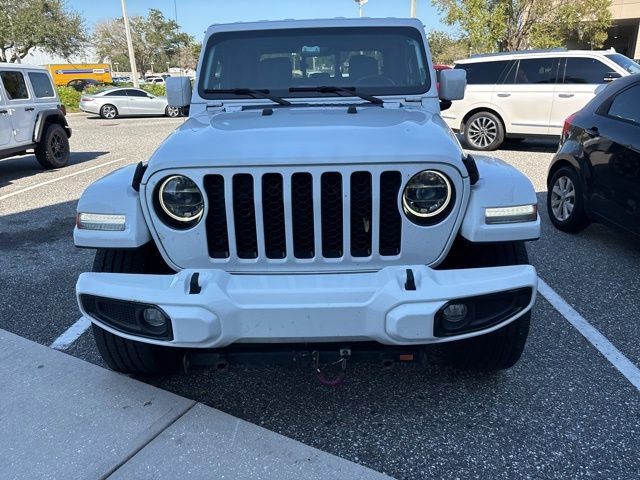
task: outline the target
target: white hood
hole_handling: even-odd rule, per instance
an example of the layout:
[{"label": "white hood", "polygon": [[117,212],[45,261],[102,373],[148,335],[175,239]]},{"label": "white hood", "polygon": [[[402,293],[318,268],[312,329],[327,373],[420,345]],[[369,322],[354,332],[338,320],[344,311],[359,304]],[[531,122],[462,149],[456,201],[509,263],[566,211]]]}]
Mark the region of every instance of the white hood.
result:
[{"label": "white hood", "polygon": [[407,107],[384,108],[372,105],[359,106],[356,113],[349,113],[346,105],[326,106],[274,107],[271,115],[264,115],[262,109],[227,112],[215,111],[198,115],[188,120],[163,142],[151,158],[146,177],[159,170],[175,168],[228,166],[306,165],[364,163],[371,164],[422,161],[449,164],[458,169],[462,176],[468,176],[461,159],[463,153],[457,140],[439,116],[422,109]]}]

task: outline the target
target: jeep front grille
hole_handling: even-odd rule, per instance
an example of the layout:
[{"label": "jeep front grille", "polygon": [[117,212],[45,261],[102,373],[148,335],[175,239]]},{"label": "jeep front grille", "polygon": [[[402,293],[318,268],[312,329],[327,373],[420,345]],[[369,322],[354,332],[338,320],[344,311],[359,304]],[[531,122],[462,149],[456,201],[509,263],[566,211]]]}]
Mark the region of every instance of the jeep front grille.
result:
[{"label": "jeep front grille", "polygon": [[[276,260],[291,257],[310,260],[320,256],[326,259],[339,259],[347,255],[356,258],[365,258],[376,254],[387,257],[401,255],[402,220],[397,204],[403,175],[398,171],[382,171],[375,180],[369,171],[357,171],[345,174],[333,171],[319,173],[297,172],[291,174],[265,173],[258,175],[247,173],[236,173],[227,177],[219,174],[205,175],[203,184],[208,200],[208,213],[205,221],[209,256],[214,259],[227,259],[232,256],[230,244],[235,247],[235,255],[240,259],[255,259],[261,257]],[[373,242],[373,232],[378,234],[377,242]],[[378,252],[374,252],[374,243],[378,245]]]}]

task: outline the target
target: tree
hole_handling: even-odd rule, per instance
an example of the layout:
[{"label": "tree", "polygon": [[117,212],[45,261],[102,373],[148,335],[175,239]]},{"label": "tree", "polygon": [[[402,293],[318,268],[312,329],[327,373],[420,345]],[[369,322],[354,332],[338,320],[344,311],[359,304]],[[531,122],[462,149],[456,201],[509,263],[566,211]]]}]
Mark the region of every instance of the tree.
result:
[{"label": "tree", "polygon": [[[164,70],[167,61],[172,65],[184,66],[180,62],[182,54],[188,61],[191,46],[194,41],[193,37],[181,31],[176,21],[166,19],[158,9],[150,9],[147,17],[135,16],[129,19],[137,70],[141,72],[148,71],[153,63],[159,69]],[[129,64],[128,52],[123,19],[118,18],[101,22],[96,25],[93,39],[96,52],[103,60],[108,59],[113,63],[125,65]]]},{"label": "tree", "polygon": [[458,26],[468,39],[473,52],[490,52],[498,50],[519,50],[529,48],[547,48],[565,46],[569,40],[576,40],[593,48],[600,48],[607,39],[607,31],[612,22],[612,15],[609,9],[611,0],[432,0],[443,15],[445,23]]},{"label": "tree", "polygon": [[16,62],[23,58],[33,49],[37,47],[48,53],[62,56],[67,58],[83,49],[87,40],[86,29],[81,15],[68,7],[65,0],[0,0],[0,62]]},{"label": "tree", "polygon": [[446,32],[433,30],[428,35],[428,41],[430,50],[435,64],[452,64],[457,60],[465,58],[469,55],[469,42],[466,38],[459,39],[453,37]]}]

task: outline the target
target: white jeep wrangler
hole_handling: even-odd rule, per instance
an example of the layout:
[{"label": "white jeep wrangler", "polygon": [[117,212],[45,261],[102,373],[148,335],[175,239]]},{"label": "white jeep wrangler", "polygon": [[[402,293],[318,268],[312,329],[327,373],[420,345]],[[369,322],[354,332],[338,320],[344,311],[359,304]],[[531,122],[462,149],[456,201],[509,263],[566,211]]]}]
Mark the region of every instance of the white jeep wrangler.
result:
[{"label": "white jeep wrangler", "polygon": [[526,339],[537,286],[536,270],[529,264],[523,241],[538,239],[540,232],[536,195],[530,181],[516,169],[496,159],[467,156],[440,116],[440,110],[464,95],[465,71],[443,70],[438,93],[423,25],[415,19],[335,19],[212,25],[206,34],[193,93],[188,79],[168,78],[168,95],[172,105],[190,108],[189,119],[162,143],[147,163],[123,168],[89,186],[79,201],[75,245],[97,249],[93,272],[81,274],[76,286],[80,309],[92,322],[98,348],[109,367],[123,372],[156,373],[195,365],[201,357],[223,368],[225,360],[248,353],[263,359],[272,352],[289,352],[293,358],[309,358],[317,372],[327,362],[345,366],[349,357],[372,352],[387,365],[394,361],[411,360],[429,344],[441,344],[445,357],[458,367],[489,370],[508,368],[520,358]]},{"label": "white jeep wrangler", "polygon": [[0,159],[18,155],[24,155],[33,150],[37,160],[43,168],[49,169],[65,167],[69,160],[69,139],[72,132],[65,119],[65,112],[58,97],[49,73],[44,67],[22,64],[0,63]]}]

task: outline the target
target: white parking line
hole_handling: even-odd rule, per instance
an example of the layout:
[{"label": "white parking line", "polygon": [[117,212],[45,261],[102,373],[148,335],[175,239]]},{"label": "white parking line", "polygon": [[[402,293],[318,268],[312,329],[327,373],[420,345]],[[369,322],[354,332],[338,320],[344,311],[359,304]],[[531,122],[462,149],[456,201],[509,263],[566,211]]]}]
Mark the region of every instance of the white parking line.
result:
[{"label": "white parking line", "polygon": [[538,292],[568,321],[624,376],[628,379],[635,388],[640,391],[640,370],[601,333],[585,319],[572,307],[564,300],[542,279],[538,276]]},{"label": "white parking line", "polygon": [[101,168],[114,163],[122,161],[126,159],[126,157],[122,157],[114,160],[97,165],[78,171],[37,184],[29,186],[11,193],[1,196],[0,195],[0,200],[3,200],[28,191],[62,180],[85,173],[96,169]]},{"label": "white parking line", "polygon": [[91,325],[91,323],[89,319],[83,316],[58,337],[49,347],[59,350],[65,350],[75,342]]}]

